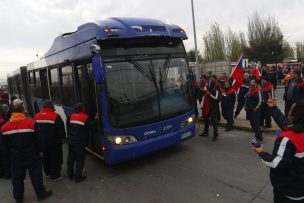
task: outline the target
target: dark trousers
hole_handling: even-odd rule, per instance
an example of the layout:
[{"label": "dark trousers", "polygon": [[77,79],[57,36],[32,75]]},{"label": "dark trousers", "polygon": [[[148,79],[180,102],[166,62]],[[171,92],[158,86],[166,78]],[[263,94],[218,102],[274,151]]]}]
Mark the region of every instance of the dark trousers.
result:
[{"label": "dark trousers", "polygon": [[245,98],[242,96],[238,96],[238,103],[235,111],[235,115],[238,116],[243,108],[245,103]]},{"label": "dark trousers", "polygon": [[292,200],[288,198],[284,195],[274,189],[273,191],[274,197],[274,203],[304,203],[304,200],[303,200],[295,201],[297,200]]},{"label": "dark trousers", "polygon": [[5,152],[0,150],[0,179],[1,177],[10,178],[11,176],[11,170],[10,161],[8,153]]},{"label": "dark trousers", "polygon": [[288,114],[292,105],[293,105],[294,101],[289,100],[285,100],[285,111],[284,112],[285,116],[288,116]]},{"label": "dark trousers", "polygon": [[263,126],[265,123],[265,126],[270,127],[271,125],[271,117],[270,110],[266,103],[262,103],[261,107],[261,111],[260,115],[261,115],[260,121],[260,125]]},{"label": "dark trousers", "polygon": [[61,143],[57,143],[53,144],[44,144],[43,149],[43,166],[44,172],[46,175],[50,175],[53,179],[57,178],[60,176],[62,160],[63,160],[62,147]]},{"label": "dark trousers", "polygon": [[9,151],[7,147],[3,144],[3,139],[0,135],[0,179],[1,177],[10,178],[11,176],[11,169],[10,162]]},{"label": "dark trousers", "polygon": [[257,140],[261,141],[263,140],[260,124],[260,110],[259,108],[256,112],[252,111],[252,110],[247,112],[248,114],[248,115],[250,122],[252,128],[255,133],[255,136]]},{"label": "dark trousers", "polygon": [[[83,146],[73,146],[69,145],[68,152],[67,169],[68,175],[69,177],[73,177],[75,175],[75,180],[79,180],[82,176],[83,169],[84,167],[85,155],[86,157],[85,147]],[[75,174],[74,172],[74,166],[75,168]]]},{"label": "dark trousers", "polygon": [[225,120],[227,120],[227,129],[232,129],[234,123],[233,116],[233,108],[229,109],[230,108],[222,108],[222,115]]},{"label": "dark trousers", "polygon": [[218,135],[218,116],[216,112],[211,112],[209,116],[204,117],[204,123],[205,125],[204,132],[208,133],[209,131],[209,120],[211,120],[213,127],[214,137],[217,137]]},{"label": "dark trousers", "polygon": [[198,109],[196,99],[194,99],[194,111],[196,116],[198,116]]},{"label": "dark trousers", "polygon": [[38,160],[34,160],[30,163],[26,165],[17,166],[18,163],[14,164],[12,161],[11,173],[12,177],[13,191],[13,195],[16,200],[21,200],[23,199],[24,187],[24,181],[26,174],[26,170],[28,170],[32,185],[37,196],[37,197],[41,197],[45,195],[46,192],[43,184],[42,169],[42,163],[40,159]]}]

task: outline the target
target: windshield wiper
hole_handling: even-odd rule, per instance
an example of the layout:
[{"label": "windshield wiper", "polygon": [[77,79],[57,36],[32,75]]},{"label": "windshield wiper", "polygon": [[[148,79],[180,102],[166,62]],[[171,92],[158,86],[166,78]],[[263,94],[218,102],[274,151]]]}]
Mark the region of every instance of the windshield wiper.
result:
[{"label": "windshield wiper", "polygon": [[139,72],[143,74],[142,75],[151,81],[153,81],[152,75],[149,75],[144,69],[141,65],[131,58],[132,57],[126,56],[128,57],[124,57],[126,58],[128,62],[132,63]]},{"label": "windshield wiper", "polygon": [[163,84],[166,82],[168,74],[169,68],[171,61],[171,57],[169,54],[168,57],[165,62],[164,65],[163,71],[160,66],[159,68],[159,75],[160,79],[159,83],[162,96],[163,96],[164,91]]},{"label": "windshield wiper", "polygon": [[152,77],[152,80],[156,90],[158,101],[157,99],[158,103],[158,106],[159,116],[161,116],[161,110],[160,99],[160,95],[157,83],[157,79],[156,78],[154,66],[152,60],[150,60],[150,65],[152,66],[148,66],[149,68],[150,73]]}]

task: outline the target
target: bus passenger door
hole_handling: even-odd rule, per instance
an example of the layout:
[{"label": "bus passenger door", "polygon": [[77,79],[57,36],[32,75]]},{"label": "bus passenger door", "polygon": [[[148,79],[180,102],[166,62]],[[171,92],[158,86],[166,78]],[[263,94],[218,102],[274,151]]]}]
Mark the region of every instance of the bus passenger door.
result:
[{"label": "bus passenger door", "polygon": [[[93,120],[96,114],[98,113],[100,118],[101,112],[100,110],[99,112],[98,103],[98,92],[96,88],[97,87],[93,77],[92,64],[90,63],[85,63],[87,64],[77,65],[77,68],[76,66],[77,71],[76,78],[78,89],[77,94],[78,92],[78,101],[82,102],[85,105],[86,111],[88,115],[90,120]],[[96,131],[92,131],[92,132],[89,141],[89,148],[98,154],[101,155],[102,151],[102,136],[101,125],[100,127],[101,122],[99,120]]]}]

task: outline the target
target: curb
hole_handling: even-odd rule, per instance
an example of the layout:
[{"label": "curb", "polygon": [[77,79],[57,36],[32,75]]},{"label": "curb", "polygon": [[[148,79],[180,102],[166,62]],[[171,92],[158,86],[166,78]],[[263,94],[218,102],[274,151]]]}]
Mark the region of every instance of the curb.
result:
[{"label": "curb", "polygon": [[[266,134],[272,134],[272,135],[279,131],[281,131],[281,129],[277,128],[269,128],[265,129],[261,128],[261,131]],[[234,125],[234,127],[232,128],[240,130],[253,132],[251,127],[248,126]],[[220,121],[219,126],[224,127],[226,127],[226,123],[221,123]]]},{"label": "curb", "polygon": [[[281,131],[281,129],[277,128],[271,128],[265,129],[261,128],[262,132],[266,134],[270,134],[272,135],[279,131]],[[252,132],[252,128],[250,126],[238,125],[234,125],[233,128],[234,129],[246,131]],[[226,127],[226,123],[221,122],[220,121],[219,126],[224,127]],[[196,117],[195,122],[199,122],[202,123],[204,122],[200,119],[197,119]]]}]

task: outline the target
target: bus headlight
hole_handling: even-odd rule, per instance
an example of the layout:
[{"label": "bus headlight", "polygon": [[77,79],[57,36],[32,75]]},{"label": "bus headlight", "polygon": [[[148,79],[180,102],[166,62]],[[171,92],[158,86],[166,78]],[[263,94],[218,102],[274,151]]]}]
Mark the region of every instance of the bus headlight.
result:
[{"label": "bus headlight", "polygon": [[194,119],[193,116],[191,116],[189,117],[179,125],[182,127],[185,127],[193,123]]},{"label": "bus headlight", "polygon": [[116,137],[115,140],[115,144],[119,145],[122,144],[122,138],[120,137]]},{"label": "bus headlight", "polygon": [[120,136],[116,135],[118,136],[107,136],[108,140],[113,144],[118,145],[124,145],[131,144],[137,142],[137,139],[133,136],[127,135],[129,136]]}]

